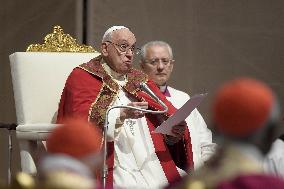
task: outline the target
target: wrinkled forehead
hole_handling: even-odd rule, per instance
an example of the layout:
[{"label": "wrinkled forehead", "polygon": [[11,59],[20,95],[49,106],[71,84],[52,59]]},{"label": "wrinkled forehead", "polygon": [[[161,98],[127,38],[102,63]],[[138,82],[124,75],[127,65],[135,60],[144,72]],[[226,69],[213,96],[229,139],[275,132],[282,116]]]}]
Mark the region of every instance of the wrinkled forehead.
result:
[{"label": "wrinkled forehead", "polygon": [[115,42],[126,42],[130,44],[131,45],[135,44],[136,43],[136,39],[134,34],[128,29],[124,28],[125,29],[121,29],[114,31],[113,30],[112,37],[112,41]]}]

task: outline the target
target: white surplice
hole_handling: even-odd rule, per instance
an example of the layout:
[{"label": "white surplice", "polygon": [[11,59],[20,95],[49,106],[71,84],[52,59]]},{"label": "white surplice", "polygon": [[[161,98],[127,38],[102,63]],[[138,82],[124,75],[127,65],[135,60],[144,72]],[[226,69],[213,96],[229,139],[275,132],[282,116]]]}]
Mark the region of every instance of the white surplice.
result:
[{"label": "white surplice", "polygon": [[[114,164],[113,177],[114,187],[123,188],[161,188],[167,185],[168,183],[167,179],[159,160],[155,152],[154,145],[152,141],[145,117],[137,119],[126,119],[121,127],[115,128],[117,120],[120,114],[120,109],[112,109],[109,114],[108,136],[108,141],[114,141]],[[121,88],[117,97],[112,106],[119,105],[126,105],[135,100],[128,98],[122,87]],[[126,78],[119,76],[104,64],[105,69],[112,75],[114,81],[115,81],[121,86],[125,85],[126,81]],[[186,174],[182,169],[177,168],[180,174],[182,175]]]},{"label": "white surplice", "polygon": [[[203,118],[197,109],[194,109],[186,120],[190,133],[193,154],[194,168],[195,170],[202,166],[204,162],[214,154],[216,146],[216,144],[212,142],[212,134],[210,130],[208,129],[206,124]],[[167,96],[166,95],[167,100],[168,100],[177,108],[181,108],[190,98],[188,94],[182,91],[173,88],[169,86],[162,86],[160,88],[163,93],[167,89],[171,97]]]}]

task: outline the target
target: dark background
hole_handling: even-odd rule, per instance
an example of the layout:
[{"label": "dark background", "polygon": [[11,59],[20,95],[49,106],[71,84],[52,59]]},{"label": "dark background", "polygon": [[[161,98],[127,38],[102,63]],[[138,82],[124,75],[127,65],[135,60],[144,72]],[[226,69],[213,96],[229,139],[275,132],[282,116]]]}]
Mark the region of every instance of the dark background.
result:
[{"label": "dark background", "polygon": [[[166,0],[146,0],[142,1],[132,0],[64,0],[60,1],[54,0],[24,0],[2,0],[0,5],[0,122],[9,123],[15,123],[16,119],[9,62],[8,56],[14,52],[25,51],[28,45],[34,43],[42,43],[46,34],[51,33],[54,25],[61,25],[65,32],[70,34],[80,42],[85,42],[99,49],[101,38],[106,29],[114,25],[123,25],[129,27],[135,34],[139,46],[150,40],[164,40],[172,46],[176,63],[170,84],[176,88],[187,92],[191,95],[207,92],[208,96],[204,102],[198,108],[210,126],[210,105],[214,92],[218,86],[226,80],[241,76],[250,76],[266,82],[275,92],[283,108],[284,102],[284,91],[283,87],[284,79],[283,51],[284,33],[284,1],[280,0],[183,0],[176,1]],[[0,180],[6,182],[8,162],[8,132],[2,128],[0,132]],[[19,155],[17,141],[13,133],[14,148],[13,153],[13,173],[19,169]]]}]

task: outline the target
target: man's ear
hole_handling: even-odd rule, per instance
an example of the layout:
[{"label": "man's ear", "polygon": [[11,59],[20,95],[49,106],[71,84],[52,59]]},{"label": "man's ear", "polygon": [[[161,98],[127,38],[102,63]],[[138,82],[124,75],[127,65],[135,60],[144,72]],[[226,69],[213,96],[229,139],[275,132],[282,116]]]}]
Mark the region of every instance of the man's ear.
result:
[{"label": "man's ear", "polygon": [[108,47],[106,43],[104,41],[101,45],[101,53],[103,56],[107,56],[108,54],[107,47]]}]

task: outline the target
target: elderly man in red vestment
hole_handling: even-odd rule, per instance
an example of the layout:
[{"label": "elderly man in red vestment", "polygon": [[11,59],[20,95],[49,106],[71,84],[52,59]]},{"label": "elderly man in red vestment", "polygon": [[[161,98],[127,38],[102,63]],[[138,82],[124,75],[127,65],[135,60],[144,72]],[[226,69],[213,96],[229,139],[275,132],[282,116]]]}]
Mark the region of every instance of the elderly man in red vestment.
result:
[{"label": "elderly man in red vestment", "polygon": [[132,67],[132,63],[136,49],[136,39],[133,33],[127,28],[123,26],[113,26],[106,31],[103,37],[101,47],[101,56],[81,65],[74,69],[68,78],[62,95],[59,107],[57,122],[60,123],[66,117],[79,117],[87,119],[98,127],[102,128],[105,122],[105,114],[107,109],[112,106],[119,105],[127,105],[147,108],[153,110],[163,110],[163,107],[150,96],[144,92],[138,87],[141,82],[145,82],[154,93],[168,106],[169,110],[164,114],[154,115],[131,109],[114,109],[110,111],[108,120],[107,143],[108,147],[107,160],[108,167],[107,186],[112,187],[132,188],[136,187],[143,188],[159,188],[173,182],[181,177],[187,171],[193,167],[192,152],[189,130],[184,122],[172,127],[173,136],[152,133],[152,131],[163,121],[173,114],[176,110],[166,99],[161,93],[154,83],[148,80],[146,75]]}]

